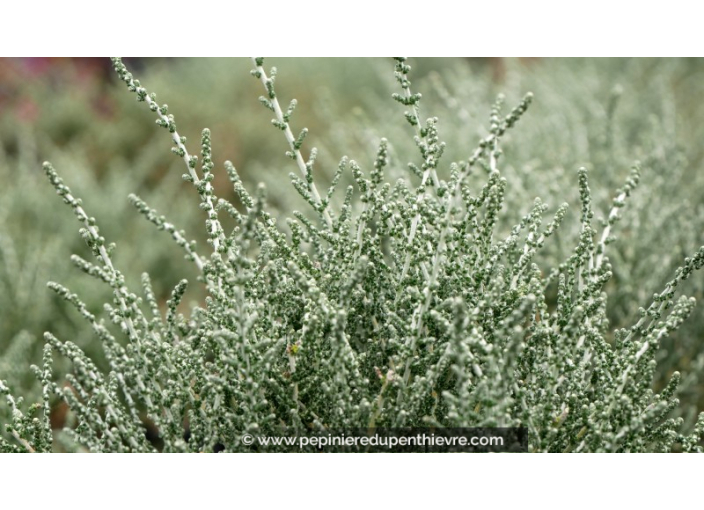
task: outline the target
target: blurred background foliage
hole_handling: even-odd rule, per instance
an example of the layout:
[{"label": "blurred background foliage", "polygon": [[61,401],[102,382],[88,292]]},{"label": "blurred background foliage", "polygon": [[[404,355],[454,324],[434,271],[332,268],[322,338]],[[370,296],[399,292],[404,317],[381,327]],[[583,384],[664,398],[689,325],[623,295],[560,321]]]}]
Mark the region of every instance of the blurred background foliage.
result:
[{"label": "blurred background foliage", "polygon": [[[622,185],[633,162],[642,162],[642,183],[632,196],[614,233],[619,239],[607,250],[615,275],[608,287],[611,329],[635,324],[639,306],[647,307],[653,294],[662,290],[684,258],[704,243],[704,60],[698,59],[411,59],[413,91],[422,93],[421,118],[439,117],[441,139],[447,142],[443,178],[451,161],[466,159],[487,132],[490,107],[499,92],[505,94],[508,109],[530,90],[536,98],[524,120],[506,138],[501,168],[509,183],[502,222],[505,233],[528,211],[537,195],[551,206],[550,215],[564,200],[572,205],[566,223],[537,259],[546,273],[570,256],[578,233],[577,167],[588,167],[596,217],[608,215],[615,190]],[[140,274],[147,270],[163,305],[174,285],[184,277],[195,283],[196,272],[167,234],[159,232],[131,207],[126,196],[134,191],[206,250],[202,213],[193,186],[180,180],[184,163],[170,153],[171,139],[154,124],[154,115],[137,103],[113,74],[107,59],[0,59],[0,375],[16,392],[31,397],[38,388],[27,367],[40,360],[43,330],[75,342],[104,367],[100,345],[78,313],[45,287],[49,279],[69,286],[98,314],[111,298],[109,289],[76,269],[68,258],[73,253],[91,259],[70,212],[54,194],[41,169],[41,162],[50,159],[90,215],[95,216],[106,240],[117,242],[115,260],[133,291],[138,291]],[[265,181],[274,213],[307,208],[288,182],[288,173],[298,169],[285,155],[286,143],[259,102],[261,83],[249,76],[249,59],[125,59],[126,64],[150,91],[156,91],[159,103],[167,103],[191,152],[198,154],[201,129],[211,127],[216,168],[215,192],[237,203],[221,163],[231,159],[250,188]],[[370,169],[381,137],[390,139],[392,178],[408,177],[407,162],[417,160],[411,129],[403,119],[403,109],[389,97],[396,89],[390,59],[271,59],[264,64],[278,67],[277,90],[284,105],[295,96],[299,105],[291,122],[295,129],[310,128],[303,154],[315,145],[320,151],[314,172],[324,189],[344,154]],[[687,323],[662,345],[656,390],[675,369],[684,372],[682,416],[689,422],[704,408],[704,391],[699,377],[704,367],[704,308],[700,305]],[[704,275],[696,274],[681,291],[703,301]],[[187,293],[192,303],[202,302],[204,296],[196,284]],[[482,185],[485,175],[480,168],[470,178],[474,189]],[[56,427],[63,423],[60,407],[52,418]],[[69,367],[58,363],[55,375],[60,378]],[[8,409],[1,402],[0,423]]]}]

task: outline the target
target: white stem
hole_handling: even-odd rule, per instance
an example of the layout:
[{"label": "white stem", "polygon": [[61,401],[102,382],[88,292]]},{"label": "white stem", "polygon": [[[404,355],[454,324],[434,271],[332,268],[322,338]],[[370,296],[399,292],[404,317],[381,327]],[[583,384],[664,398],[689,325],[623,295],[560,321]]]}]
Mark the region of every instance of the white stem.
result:
[{"label": "white stem", "polygon": [[[304,179],[307,179],[307,170],[305,161],[299,149],[295,147],[295,138],[290,128],[289,123],[285,121],[283,112],[276,96],[273,98],[269,98],[270,102],[274,109],[278,122],[282,123],[285,127],[284,131],[285,137],[295,157],[296,162]],[[256,57],[251,57],[258,72],[262,83],[267,91],[268,78],[262,66],[257,64]],[[314,183],[311,183],[311,192],[319,207],[322,203],[322,199]],[[329,229],[332,231],[332,220],[327,210],[323,210],[323,215]]]},{"label": "white stem", "polygon": [[[415,121],[415,128],[418,138],[421,139],[421,126],[418,108],[417,104],[413,104],[412,109]],[[439,181],[435,169],[432,169],[431,176],[436,189],[439,187]],[[412,94],[409,86],[403,90],[407,98],[411,98]]]},{"label": "white stem", "polygon": [[[191,158],[185,145],[181,141],[181,137],[175,129],[171,135],[173,140],[182,155],[181,157],[186,165],[187,170],[193,181],[193,183],[196,187],[201,182],[194,168],[191,168],[190,163]],[[221,244],[225,242],[224,231],[217,217],[211,220],[211,229],[210,234],[213,235],[213,246],[214,252],[218,252]],[[208,181],[205,186],[206,193],[202,195],[202,200],[206,203],[208,212],[215,211],[212,201],[212,195],[206,192],[213,191],[212,186]],[[168,123],[169,121],[168,117],[160,111],[157,103],[148,96],[144,99],[151,108],[152,103],[157,106],[156,113],[162,121]],[[127,85],[137,88],[132,78]],[[202,272],[202,263],[198,265]]]},{"label": "white stem", "polygon": [[[123,313],[124,324],[129,332],[129,336],[134,339],[138,338],[134,325],[131,318],[126,316],[128,309],[127,305],[122,295],[127,293],[127,289],[123,286],[115,293],[118,300],[121,312]],[[75,212],[83,221],[85,227],[91,235],[93,239],[97,242],[100,237],[95,227],[90,224],[88,220],[88,216],[84,210],[80,205],[75,205]],[[98,249],[100,257],[104,264],[111,272],[114,278],[117,273],[114,267],[105,247],[101,245]],[[69,202],[76,203],[76,199],[68,192],[64,198]]]},{"label": "white stem", "polygon": [[[201,182],[194,168],[189,165],[190,156],[185,146],[182,142],[178,132],[174,131],[172,134],[172,138],[177,146],[183,153],[182,159],[183,159],[190,175],[193,180],[193,184],[197,186]],[[223,230],[219,220],[216,218],[211,221],[211,235],[218,234],[213,239],[213,248],[215,252],[219,251],[220,244],[225,242]],[[202,199],[208,205],[208,211],[214,211],[214,207],[212,201],[212,195],[207,193],[207,191],[213,191],[212,185],[208,182],[205,187],[206,191]],[[163,121],[168,122],[168,118],[157,109],[157,114]]]},{"label": "white stem", "polygon": [[[415,347],[416,337],[421,334],[423,324],[422,319],[423,315],[430,306],[431,294],[431,289],[437,280],[440,264],[440,258],[444,252],[445,248],[445,238],[449,229],[450,221],[452,217],[452,211],[460,197],[459,190],[459,186],[466,174],[464,171],[458,178],[448,200],[445,222],[444,226],[440,233],[439,243],[434,255],[432,270],[429,281],[424,293],[425,301],[419,305],[416,311],[418,319],[416,326],[417,335],[413,336],[410,341],[410,347],[412,351]],[[405,362],[403,377],[404,385],[407,385],[410,377],[410,366],[411,360],[410,358]],[[412,224],[411,234],[413,235],[415,231]]]},{"label": "white stem", "polygon": [[[597,256],[596,263],[596,268],[599,268],[601,265],[605,254],[605,250],[606,242],[610,234],[611,226],[611,221],[617,216],[619,207],[614,206],[610,212],[608,217],[607,224],[602,234],[602,236],[599,242],[600,252]],[[623,203],[626,197],[626,193],[622,192],[616,199],[616,203]]]},{"label": "white stem", "polygon": [[13,437],[29,452],[32,453],[36,453],[35,449],[31,446],[29,442],[22,438],[21,438],[17,432],[13,430],[12,433]]}]

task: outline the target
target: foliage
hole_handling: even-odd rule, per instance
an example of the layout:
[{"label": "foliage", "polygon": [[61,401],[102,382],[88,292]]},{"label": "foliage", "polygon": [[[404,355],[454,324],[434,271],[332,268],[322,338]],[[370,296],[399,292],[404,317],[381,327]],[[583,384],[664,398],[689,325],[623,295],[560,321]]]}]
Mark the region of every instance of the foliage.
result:
[{"label": "foliage", "polygon": [[[537,152],[563,151],[564,128],[556,124],[555,146],[519,143],[531,93],[503,114],[503,95],[492,104],[487,128],[468,157],[444,142],[443,117],[421,117],[421,96],[411,85],[406,59],[395,59],[396,101],[405,108],[405,129],[413,145],[401,141],[397,125],[375,143],[375,156],[369,163],[341,158],[327,190],[318,190],[316,148],[307,149],[307,130],[295,131],[291,122],[297,103],[280,104],[274,67],[266,73],[262,58],[255,58],[253,74],[263,88],[262,105],[272,112],[272,125],[283,134],[295,172],[289,176],[309,213],[293,211],[282,226],[268,209],[265,185],[250,194],[231,161],[224,165],[238,199],[235,204],[216,194],[212,134],[202,131],[199,157],[190,153],[171,113],[115,58],[115,70],[138,100],[145,103],[173,141],[172,150],[187,168],[183,176],[198,192],[210,251],[206,254],[141,198],[132,194],[129,201],[156,227],[167,232],[193,264],[208,298],[188,312],[179,307],[189,284],[186,278],[177,282],[163,312],[147,274],[142,274],[139,296],[114,262],[113,247],[50,163],[43,164],[48,179],[82,224],[81,235],[97,262],[75,259],[76,265],[111,288],[112,300],[104,306],[111,325],[100,318],[91,303],[57,282],[48,286],[80,313],[101,343],[107,367],[101,367],[75,342],[46,332],[43,364],[33,370],[42,387],[40,403],[26,409],[4,381],[0,386],[13,413],[1,446],[6,450],[179,451],[248,450],[239,440],[243,433],[274,435],[284,430],[435,426],[446,427],[525,426],[532,451],[699,451],[704,415],[688,427],[677,413],[680,372],[673,372],[661,392],[653,391],[662,344],[692,312],[695,300],[674,293],[704,262],[704,248],[651,261],[660,269],[677,264],[652,300],[638,294],[651,277],[636,281],[650,252],[639,250],[658,236],[657,226],[672,215],[682,218],[684,204],[645,207],[637,187],[647,186],[642,174],[670,160],[669,155],[648,153],[627,171],[613,150],[619,132],[611,125],[615,105],[606,109],[607,129],[592,164],[611,164],[622,181],[609,198],[586,167],[541,178],[534,168],[551,159]],[[446,129],[455,145],[482,128],[436,77],[434,90],[461,119],[458,129]],[[54,438],[48,421],[54,396],[66,401],[71,417],[66,427]],[[541,191],[554,200],[570,185],[575,189],[579,208],[563,203],[549,205],[534,196]],[[55,358],[69,360],[74,368],[63,388],[54,377]],[[637,220],[622,217],[622,208],[635,204],[643,207],[641,221],[649,225],[642,238]],[[628,325],[628,304],[640,297],[639,319]],[[672,232],[682,246],[691,241],[689,230]],[[159,440],[149,440],[144,427],[153,425]],[[614,237],[619,228],[627,227],[621,247]],[[565,164],[589,154],[575,150]],[[687,166],[680,157],[675,168],[685,174]],[[470,78],[449,80],[458,89]],[[619,304],[615,311],[608,304],[613,294]],[[530,171],[516,167],[520,155]],[[672,179],[654,182],[667,187]]]}]

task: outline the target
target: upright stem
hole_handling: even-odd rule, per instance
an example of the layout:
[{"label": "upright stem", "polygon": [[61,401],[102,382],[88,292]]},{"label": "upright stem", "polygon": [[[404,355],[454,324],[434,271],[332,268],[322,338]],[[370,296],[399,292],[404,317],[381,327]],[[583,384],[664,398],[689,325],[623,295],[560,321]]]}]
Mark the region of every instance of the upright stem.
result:
[{"label": "upright stem", "polygon": [[[272,106],[277,119],[285,128],[283,129],[285,137],[295,157],[295,160],[303,178],[306,179],[308,173],[305,161],[300,151],[295,144],[296,140],[284,115],[276,96],[268,98]],[[251,57],[263,86],[268,90],[267,84],[269,79],[262,65],[258,65],[257,57]],[[314,182],[310,182],[310,190],[318,206],[322,208],[322,199],[316,187]],[[322,213],[329,230],[332,231],[333,222],[327,210],[323,209]]]}]

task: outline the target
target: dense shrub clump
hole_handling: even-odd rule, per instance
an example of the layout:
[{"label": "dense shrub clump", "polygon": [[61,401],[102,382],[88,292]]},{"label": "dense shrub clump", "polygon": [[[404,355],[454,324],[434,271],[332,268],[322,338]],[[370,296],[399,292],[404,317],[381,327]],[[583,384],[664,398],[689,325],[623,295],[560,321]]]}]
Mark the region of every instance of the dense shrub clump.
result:
[{"label": "dense shrub clump", "polygon": [[[104,304],[108,319],[120,330],[121,338],[77,294],[55,282],[48,286],[79,311],[101,342],[108,368],[102,371],[75,343],[47,333],[42,367],[32,367],[43,388],[42,401],[24,412],[4,382],[0,386],[14,412],[1,445],[7,451],[81,450],[102,451],[247,451],[240,439],[243,433],[272,436],[292,431],[387,427],[522,427],[527,430],[530,451],[699,451],[704,415],[687,431],[676,411],[680,372],[674,372],[661,392],[652,391],[661,344],[692,312],[695,299],[674,296],[679,286],[704,264],[704,247],[684,259],[664,287],[639,309],[640,318],[631,326],[612,328],[606,310],[615,270],[609,257],[624,207],[641,182],[641,165],[633,164],[598,220],[588,171],[584,166],[571,173],[580,203],[547,204],[540,198],[519,205],[510,198],[519,184],[503,175],[507,133],[517,139],[533,96],[528,94],[506,113],[502,95],[492,104],[487,130],[464,159],[448,162],[442,119],[421,116],[421,95],[410,85],[410,67],[403,58],[395,59],[394,75],[400,89],[392,97],[405,108],[406,129],[412,132],[415,148],[396,147],[385,138],[378,139],[375,159],[369,166],[343,156],[326,191],[314,177],[318,150],[306,146],[307,129],[295,132],[291,123],[297,101],[281,106],[276,86],[276,68],[265,71],[263,58],[254,58],[252,74],[263,85],[262,105],[271,112],[273,126],[283,134],[293,168],[290,182],[309,207],[307,212],[293,211],[282,226],[268,209],[265,185],[250,194],[231,161],[223,165],[237,195],[236,204],[223,198],[214,186],[215,168],[210,130],[202,131],[199,157],[190,153],[170,111],[130,73],[120,59],[113,59],[114,68],[129,90],[156,115],[156,123],[165,129],[201,201],[209,247],[204,251],[136,194],[129,200],[157,229],[166,231],[194,265],[208,297],[186,313],[181,303],[190,282],[181,279],[162,311],[146,272],[139,292],[127,286],[125,276],[113,263],[113,247],[50,163],[43,168],[52,185],[82,224],[80,232],[96,261],[74,257],[74,264],[112,289],[112,302]],[[71,408],[67,426],[54,438],[49,422],[50,405],[57,396]],[[73,370],[63,387],[53,377],[54,356],[72,361]],[[560,250],[549,246],[557,236]]]}]

